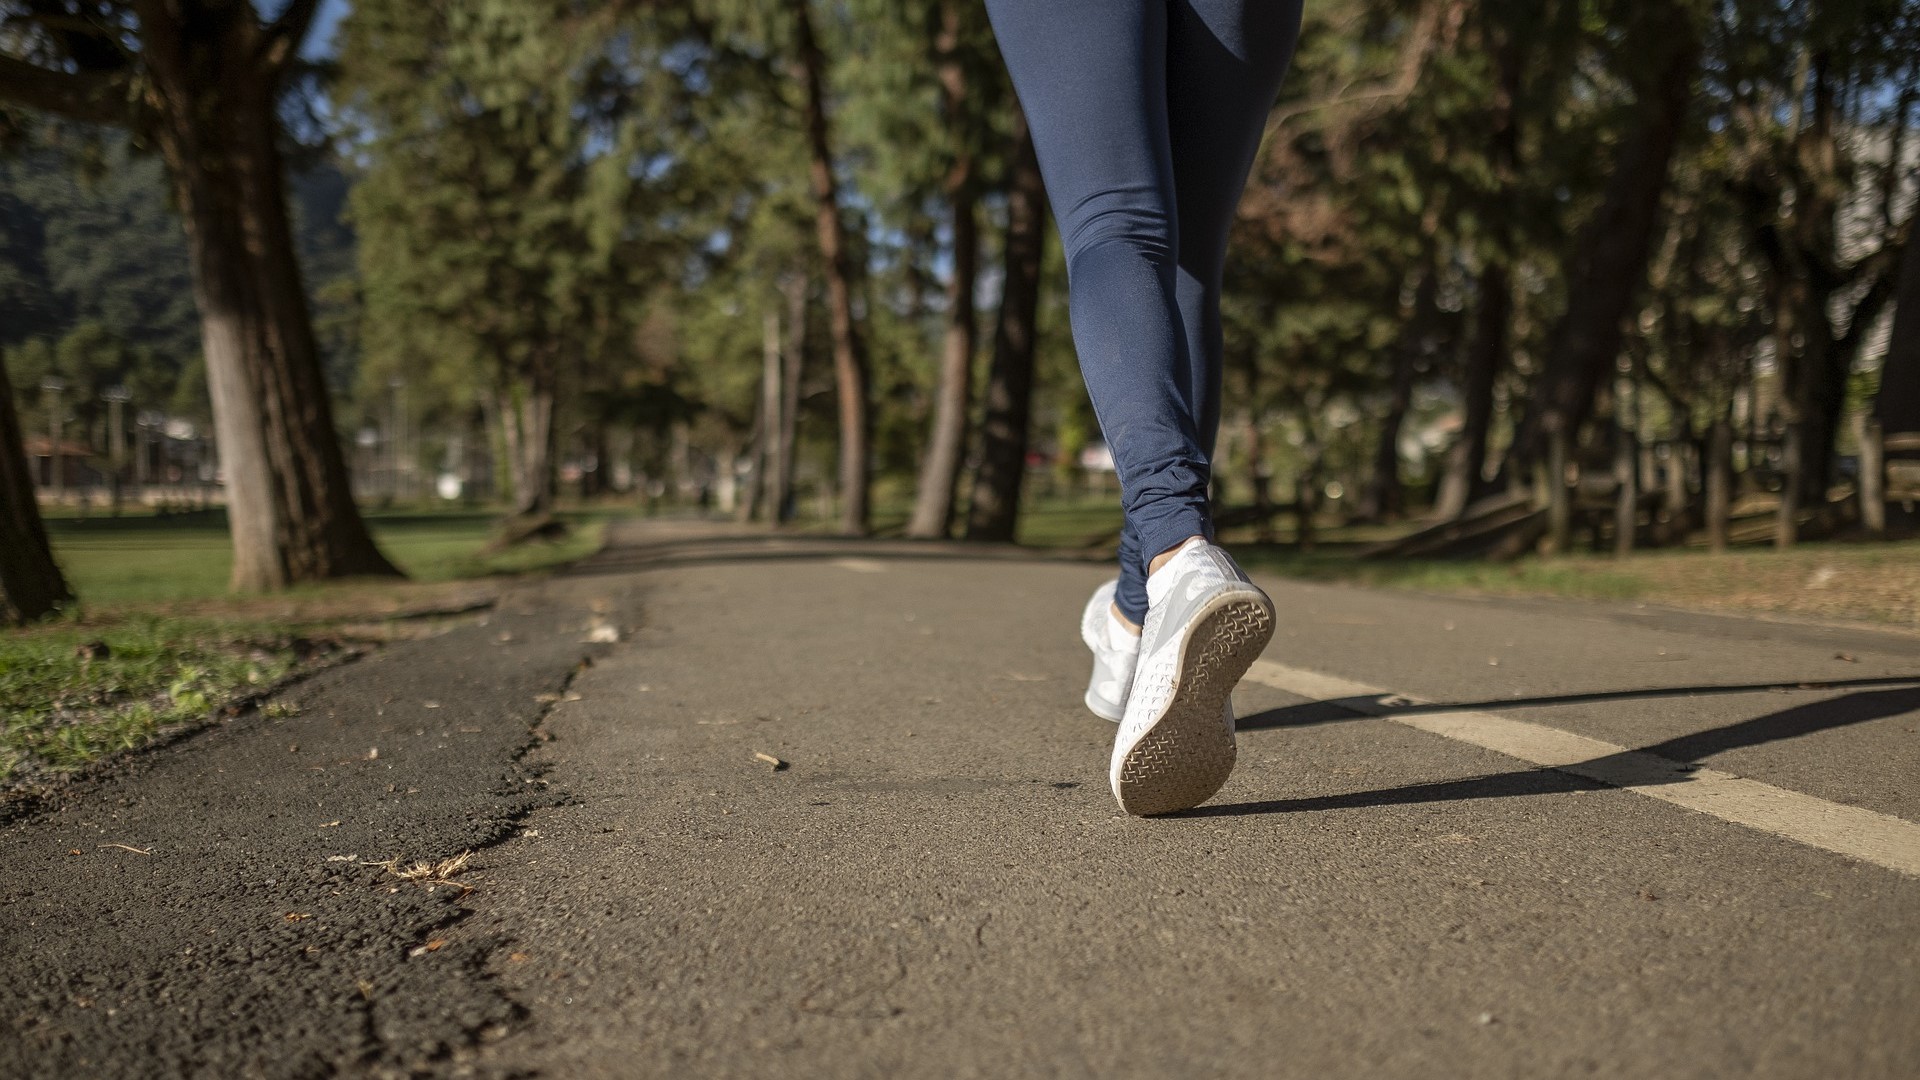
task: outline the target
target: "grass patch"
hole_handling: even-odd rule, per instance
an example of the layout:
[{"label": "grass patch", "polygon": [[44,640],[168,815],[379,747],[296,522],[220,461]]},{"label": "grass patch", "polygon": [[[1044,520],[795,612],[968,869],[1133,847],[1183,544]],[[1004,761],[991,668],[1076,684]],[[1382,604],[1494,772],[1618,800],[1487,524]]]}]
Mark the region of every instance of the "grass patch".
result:
[{"label": "grass patch", "polygon": [[[1070,499],[1033,499],[1024,504],[1017,524],[1016,541],[1021,545],[1046,548],[1078,548],[1115,543],[1123,520],[1117,494],[1100,497],[1078,497]],[[903,535],[912,510],[910,501],[893,498],[875,501],[870,517],[872,535],[882,538],[896,538]],[[801,531],[831,533],[838,530],[838,520],[803,515],[797,523]],[[965,512],[956,510],[956,538],[965,535]]]},{"label": "grass patch", "polygon": [[1641,598],[1647,586],[1637,577],[1608,565],[1584,565],[1577,559],[1528,559],[1507,563],[1425,560],[1372,561],[1360,559],[1349,551],[1322,551],[1304,554],[1288,548],[1233,544],[1234,555],[1246,568],[1308,581],[1337,582],[1438,592],[1523,595],[1550,595],[1586,599],[1624,600]]},{"label": "grass patch", "polygon": [[380,640],[395,634],[391,620],[423,610],[455,610],[492,599],[500,578],[548,571],[597,551],[613,512],[593,511],[562,515],[575,527],[566,538],[489,552],[494,518],[485,512],[370,513],[369,522],[381,547],[411,578],[405,582],[377,579],[305,586],[272,595],[234,596],[225,592],[232,554],[223,516],[212,514],[52,520],[48,526],[55,553],[81,601],[75,610],[52,622],[0,633],[0,789],[72,771],[113,752],[137,748],[171,728],[204,722],[229,703],[337,654],[351,642]]},{"label": "grass patch", "polygon": [[1920,629],[1920,540],[1883,543],[1810,543],[1782,551],[1768,548],[1742,549],[1719,555],[1693,549],[1639,552],[1624,558],[1593,554],[1525,558],[1511,563],[1423,560],[1363,560],[1348,549],[1302,554],[1287,548],[1234,544],[1235,555],[1248,567],[1306,580],[1343,582],[1445,593],[1552,596],[1581,599],[1640,600],[1673,607],[1714,612],[1781,614],[1833,622],[1856,622]]},{"label": "grass patch", "polygon": [[7,704],[0,716],[0,783],[21,772],[68,772],[111,752],[136,748],[170,727],[203,720],[235,696],[271,686],[300,663],[339,648],[336,642],[317,643],[252,622],[134,615],[105,626],[59,623],[11,632],[0,643],[0,700]]},{"label": "grass patch", "polygon": [[[231,548],[224,516],[218,514],[53,520],[47,524],[57,559],[84,606],[92,607],[224,598],[231,567]],[[560,515],[575,527],[566,538],[556,542],[533,542],[490,555],[485,549],[492,535],[494,516],[477,510],[415,513],[372,513],[367,516],[378,545],[413,581],[429,583],[545,570],[577,560],[600,547],[608,512],[585,512]],[[308,591],[334,588],[330,585],[308,587]]]},{"label": "grass patch", "polygon": [[1017,541],[1024,545],[1049,548],[1080,548],[1116,542],[1123,520],[1117,496],[1112,497],[1036,502],[1024,508],[1018,524]]},{"label": "grass patch", "polygon": [[[1407,524],[1342,526],[1327,520],[1318,532],[1320,546],[1307,554],[1290,545],[1252,543],[1250,527],[1231,530],[1222,539],[1247,568],[1308,581],[1333,582],[1451,594],[1560,597],[1580,600],[1641,601],[1685,609],[1735,614],[1776,614],[1828,622],[1861,623],[1920,630],[1920,538],[1887,542],[1817,542],[1779,551],[1769,547],[1740,548],[1717,556],[1702,549],[1646,550],[1621,558],[1594,552],[1522,559],[1505,563],[1475,560],[1363,560],[1357,553],[1370,545],[1406,534]],[[1029,504],[1022,517],[1019,542],[1036,547],[1084,547],[1113,544],[1121,517],[1113,497],[1071,500],[1042,500]],[[1283,517],[1275,524],[1282,537],[1293,533],[1292,519]]]}]

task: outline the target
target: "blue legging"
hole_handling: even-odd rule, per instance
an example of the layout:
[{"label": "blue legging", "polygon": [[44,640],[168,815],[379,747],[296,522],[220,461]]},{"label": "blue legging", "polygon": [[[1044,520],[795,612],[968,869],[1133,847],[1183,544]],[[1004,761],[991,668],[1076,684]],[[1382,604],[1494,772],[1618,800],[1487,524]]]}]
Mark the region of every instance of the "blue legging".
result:
[{"label": "blue legging", "polygon": [[1211,460],[1220,417],[1222,353],[1219,296],[1229,227],[1298,34],[1302,0],[987,0],[988,14],[1028,120],[1067,259],[1072,332],[1084,380],[1118,471],[1124,511],[1117,604],[1136,624],[1146,617],[1146,563],[1191,535],[1213,536],[1207,501]]}]

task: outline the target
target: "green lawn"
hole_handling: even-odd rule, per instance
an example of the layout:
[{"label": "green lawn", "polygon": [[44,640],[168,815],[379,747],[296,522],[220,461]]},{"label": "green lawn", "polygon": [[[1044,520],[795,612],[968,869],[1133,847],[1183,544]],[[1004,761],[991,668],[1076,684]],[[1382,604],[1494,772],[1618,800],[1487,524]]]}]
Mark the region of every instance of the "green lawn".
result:
[{"label": "green lawn", "polygon": [[311,654],[312,646],[294,641],[290,630],[252,621],[136,615],[105,625],[54,624],[0,638],[0,784],[25,767],[51,774],[72,770],[109,752],[134,748],[169,726],[203,720],[220,704],[253,688],[266,688]]},{"label": "green lawn", "polygon": [[[134,604],[214,598],[225,594],[232,553],[224,518],[216,514],[160,518],[152,516],[53,520],[47,523],[57,558],[84,606]],[[536,570],[572,561],[598,548],[606,515],[598,512],[564,515],[577,527],[569,537],[556,543],[533,543],[491,556],[483,555],[495,517],[479,510],[368,515],[379,546],[415,581],[430,582]]]},{"label": "green lawn", "polygon": [[583,557],[599,547],[610,512],[564,514],[576,528],[560,542],[531,542],[500,553],[487,553],[494,517],[481,511],[373,513],[369,518],[378,543],[412,579],[402,584],[382,579],[304,587],[271,596],[235,597],[225,592],[232,556],[224,520],[218,515],[55,518],[47,523],[55,552],[80,602],[61,618],[28,628],[0,632],[0,790],[73,770],[108,753],[138,747],[169,728],[203,722],[223,704],[266,688],[296,669],[388,632],[370,624],[410,610],[463,607],[478,596],[468,579],[543,571]]},{"label": "green lawn", "polygon": [[1878,543],[1838,542],[1805,543],[1786,550],[1750,546],[1716,556],[1702,549],[1647,550],[1623,558],[1586,553],[1552,557],[1531,556],[1508,563],[1467,560],[1367,560],[1338,547],[1306,555],[1282,546],[1233,545],[1236,554],[1247,567],[1308,580],[1340,581],[1434,592],[1554,596],[1585,599],[1638,600],[1674,607],[1718,612],[1778,614],[1835,622],[1868,623],[1920,630],[1920,539]]},{"label": "green lawn", "polygon": [[[1117,494],[1103,497],[1081,497],[1066,499],[1030,499],[1023,506],[1017,528],[1017,542],[1028,546],[1050,548],[1077,548],[1115,542],[1122,519]],[[902,496],[875,501],[871,516],[873,535],[884,538],[901,536],[910,517],[911,503]],[[838,521],[807,517],[799,523],[803,529],[830,532],[837,530]],[[963,509],[956,511],[957,533],[965,534],[965,516]]]},{"label": "green lawn", "polygon": [[[1538,596],[1620,601],[1634,600],[1705,611],[1773,614],[1920,629],[1920,540],[1806,543],[1784,551],[1766,547],[1743,547],[1718,556],[1697,548],[1645,550],[1621,559],[1608,554],[1578,553],[1555,557],[1531,556],[1506,563],[1477,560],[1370,560],[1358,556],[1367,546],[1405,534],[1411,524],[1343,526],[1323,522],[1316,551],[1303,554],[1290,544],[1253,543],[1250,527],[1224,533],[1223,541],[1248,568],[1301,579],[1445,593]],[[1079,547],[1113,544],[1120,519],[1116,498],[1089,498],[1032,503],[1022,517],[1020,542],[1039,547]],[[1293,522],[1285,517],[1275,524],[1281,537],[1292,536]]]}]

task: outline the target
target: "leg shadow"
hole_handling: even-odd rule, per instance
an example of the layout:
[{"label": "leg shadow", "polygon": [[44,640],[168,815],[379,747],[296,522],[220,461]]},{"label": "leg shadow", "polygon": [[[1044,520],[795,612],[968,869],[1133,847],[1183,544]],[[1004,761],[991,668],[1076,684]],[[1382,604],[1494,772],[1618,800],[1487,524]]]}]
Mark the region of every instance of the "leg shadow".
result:
[{"label": "leg shadow", "polygon": [[[1210,817],[1306,812],[1564,793],[1568,791],[1685,782],[1700,760],[1733,749],[1765,744],[1920,710],[1920,686],[1854,693],[1838,699],[1798,706],[1749,720],[1558,768],[1537,767],[1516,772],[1321,797],[1203,806],[1172,817]],[[1266,727],[1295,726],[1359,717],[1339,701],[1307,703],[1257,715]],[[1370,715],[1390,715],[1397,710],[1374,708]],[[1605,776],[1607,783],[1586,778],[1593,775]],[[1419,706],[1421,712],[1447,707]],[[1343,717],[1330,716],[1332,709],[1347,714]]]}]

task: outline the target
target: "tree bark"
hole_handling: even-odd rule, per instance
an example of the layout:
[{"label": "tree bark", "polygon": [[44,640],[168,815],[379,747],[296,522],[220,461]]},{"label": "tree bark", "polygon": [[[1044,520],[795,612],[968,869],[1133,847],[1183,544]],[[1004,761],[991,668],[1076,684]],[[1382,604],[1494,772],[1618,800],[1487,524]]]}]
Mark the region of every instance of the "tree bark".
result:
[{"label": "tree bark", "polygon": [[352,500],[349,479],[321,369],[285,202],[283,167],[278,148],[277,69],[269,64],[270,44],[250,4],[202,2],[181,15],[178,5],[140,4],[140,34],[156,119],[153,134],[168,167],[188,238],[209,385],[225,477],[234,556],[231,584],[237,590],[270,590],[301,581],[356,575],[398,575],[374,544]]},{"label": "tree bark", "polygon": [[1447,466],[1436,501],[1435,516],[1447,520],[1458,519],[1482,491],[1494,402],[1494,387],[1506,362],[1512,305],[1511,286],[1505,265],[1491,262],[1481,274],[1479,303],[1475,315],[1475,332],[1467,353],[1463,391],[1464,418],[1462,432],[1449,451]]},{"label": "tree bark", "polygon": [[1387,408],[1379,427],[1367,486],[1361,502],[1361,516],[1372,521],[1396,520],[1404,511],[1404,490],[1399,473],[1399,438],[1410,408],[1419,360],[1438,317],[1438,275],[1430,265],[1423,270],[1416,286],[1412,307],[1396,347]]},{"label": "tree bark", "polygon": [[1507,363],[1513,303],[1509,273],[1514,247],[1514,227],[1509,209],[1518,174],[1520,153],[1519,122],[1516,110],[1524,79],[1522,48],[1512,29],[1501,27],[1497,18],[1483,22],[1483,39],[1494,58],[1498,76],[1489,110],[1490,130],[1489,152],[1499,203],[1489,216],[1489,242],[1480,276],[1473,334],[1466,353],[1462,383],[1463,425],[1460,436],[1452,446],[1436,497],[1435,516],[1443,520],[1458,520],[1490,486],[1484,475],[1494,407],[1494,389]]},{"label": "tree bark", "polygon": [[1695,443],[1689,418],[1685,413],[1678,413],[1672,427],[1664,484],[1663,508],[1667,514],[1664,542],[1675,545],[1683,544],[1693,528],[1693,509],[1691,492],[1689,450]]},{"label": "tree bark", "polygon": [[797,449],[797,420],[806,341],[809,281],[805,272],[795,272],[782,284],[787,306],[786,343],[783,350],[783,398],[777,440],[779,463],[774,475],[775,486],[769,515],[780,524],[792,521],[796,511],[794,489]]},{"label": "tree bark", "polygon": [[869,530],[869,448],[871,429],[867,364],[853,307],[854,269],[840,215],[825,97],[825,60],[814,34],[809,0],[787,0],[794,27],[798,73],[804,89],[804,126],[810,153],[810,183],[815,202],[818,243],[827,273],[828,301],[840,419],[839,483],[841,533],[864,536]]},{"label": "tree bark", "polygon": [[1637,462],[1637,440],[1631,428],[1624,423],[1617,425],[1613,434],[1615,439],[1613,469],[1616,484],[1614,553],[1617,557],[1630,554],[1635,547],[1639,500],[1639,470]]},{"label": "tree bark", "polygon": [[1675,5],[1665,17],[1667,55],[1661,59],[1655,82],[1641,92],[1637,125],[1619,152],[1600,207],[1585,227],[1566,275],[1568,304],[1551,336],[1546,366],[1537,381],[1514,445],[1516,464],[1523,469],[1547,451],[1551,432],[1575,433],[1591,414],[1598,385],[1609,375],[1621,348],[1623,322],[1644,282],[1670,165],[1688,109],[1701,50],[1687,11]]},{"label": "tree bark", "polygon": [[1544,547],[1547,554],[1565,554],[1570,550],[1572,533],[1571,490],[1566,477],[1572,435],[1564,429],[1557,429],[1548,433],[1548,447],[1544,462],[1536,464],[1537,483],[1540,487],[1539,499],[1547,509],[1548,525]]},{"label": "tree bark", "polygon": [[554,435],[553,422],[555,394],[551,378],[536,374],[524,384],[507,386],[499,391],[496,413],[501,423],[513,485],[513,505],[510,517],[524,520],[544,517],[552,512],[554,497]]},{"label": "tree bark", "polygon": [[1013,147],[1003,259],[1003,285],[985,401],[980,463],[972,490],[967,535],[968,540],[1010,542],[1015,538],[1028,446],[1040,286],[1046,224],[1044,187],[1024,115],[1015,105],[1013,120]]},{"label": "tree bark", "polygon": [[979,249],[977,214],[978,182],[969,111],[967,79],[961,51],[961,4],[956,0],[944,0],[940,9],[940,27],[936,42],[937,65],[952,161],[944,186],[952,217],[952,275],[946,289],[947,314],[933,426],[918,481],[916,500],[905,535],[925,539],[945,538],[951,529],[954,503],[965,448],[976,337],[975,291]]},{"label": "tree bark", "polygon": [[763,313],[763,344],[761,390],[755,436],[751,452],[753,461],[752,484],[743,502],[743,520],[751,520],[763,514],[769,520],[777,517],[779,505],[775,477],[781,472],[779,434],[784,394],[781,381],[784,372],[779,310],[770,304]]},{"label": "tree bark", "polygon": [[1777,548],[1790,548],[1797,542],[1799,534],[1798,514],[1801,503],[1801,486],[1797,478],[1804,476],[1805,444],[1802,422],[1791,419],[1786,425],[1782,447],[1782,462],[1783,480],[1775,522],[1774,543]]},{"label": "tree bark", "polygon": [[[1274,543],[1274,508],[1272,498],[1272,475],[1267,460],[1268,452],[1261,416],[1253,409],[1247,409],[1238,422],[1245,433],[1248,474],[1257,540],[1261,543]],[[1257,392],[1250,386],[1248,399],[1258,401]],[[1252,369],[1258,365],[1249,365],[1249,380],[1257,378]]]},{"label": "tree bark", "polygon": [[1730,514],[1733,496],[1733,480],[1732,459],[1733,429],[1730,419],[1724,416],[1715,420],[1710,433],[1706,477],[1706,523],[1710,550],[1715,553],[1725,552],[1729,543]]},{"label": "tree bark", "polygon": [[1856,426],[1856,435],[1859,446],[1859,474],[1856,489],[1862,529],[1872,538],[1883,538],[1886,530],[1885,471],[1884,444],[1880,427],[1872,417],[1858,416]]},{"label": "tree bark", "polygon": [[47,615],[73,596],[53,556],[36,500],[31,468],[24,451],[23,435],[5,366],[0,364],[0,625],[20,623]]},{"label": "tree bark", "polygon": [[1884,436],[1920,432],[1920,234],[1910,235],[1901,259],[1894,299],[1895,307],[1888,350],[1882,362],[1880,382],[1874,402],[1873,413]]}]

